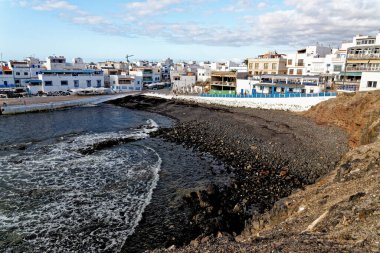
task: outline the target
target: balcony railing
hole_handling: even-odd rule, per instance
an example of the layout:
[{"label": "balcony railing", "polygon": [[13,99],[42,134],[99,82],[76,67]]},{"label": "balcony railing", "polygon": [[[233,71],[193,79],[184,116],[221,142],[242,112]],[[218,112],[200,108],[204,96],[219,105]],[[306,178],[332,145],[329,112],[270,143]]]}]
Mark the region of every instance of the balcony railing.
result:
[{"label": "balcony railing", "polygon": [[372,53],[368,54],[348,54],[347,58],[350,59],[380,59],[380,53]]},{"label": "balcony railing", "polygon": [[359,85],[360,83],[360,81],[356,80],[352,81],[350,80],[346,80],[344,81],[335,81],[335,85]]},{"label": "balcony railing", "polygon": [[380,71],[380,67],[346,67],[346,71]]},{"label": "balcony railing", "polygon": [[214,81],[210,84],[212,85],[221,86],[236,86],[234,82],[225,82]]}]

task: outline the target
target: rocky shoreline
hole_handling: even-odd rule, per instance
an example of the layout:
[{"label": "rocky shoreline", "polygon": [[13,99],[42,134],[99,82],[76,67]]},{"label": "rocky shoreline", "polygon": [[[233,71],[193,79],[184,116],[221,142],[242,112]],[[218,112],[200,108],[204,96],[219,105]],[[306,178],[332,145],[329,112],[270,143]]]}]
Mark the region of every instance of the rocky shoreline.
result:
[{"label": "rocky shoreline", "polygon": [[[198,232],[199,241],[192,241],[192,245],[202,241],[226,239],[240,234],[251,221],[253,217],[259,216],[272,208],[275,203],[298,189],[302,189],[306,185],[311,184],[333,169],[347,150],[347,137],[344,131],[333,127],[327,127],[318,125],[311,120],[289,112],[250,109],[244,108],[230,108],[219,106],[206,105],[141,96],[131,96],[110,102],[116,105],[158,113],[176,119],[177,123],[173,128],[163,128],[151,135],[190,148],[194,148],[200,152],[208,153],[228,166],[233,175],[232,181],[228,186],[221,188],[213,185],[187,193],[182,196],[185,205],[190,210],[188,218]],[[188,238],[178,245],[190,243],[193,238]]]}]

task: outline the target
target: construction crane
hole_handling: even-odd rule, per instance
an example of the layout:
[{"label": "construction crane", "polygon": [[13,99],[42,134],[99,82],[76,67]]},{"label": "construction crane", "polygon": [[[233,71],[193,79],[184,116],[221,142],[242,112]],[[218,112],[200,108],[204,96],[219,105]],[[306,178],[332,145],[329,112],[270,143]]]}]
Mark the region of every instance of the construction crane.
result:
[{"label": "construction crane", "polygon": [[129,64],[129,61],[130,63],[129,58],[135,56],[133,55],[128,55],[127,53],[126,58],[126,59]]}]

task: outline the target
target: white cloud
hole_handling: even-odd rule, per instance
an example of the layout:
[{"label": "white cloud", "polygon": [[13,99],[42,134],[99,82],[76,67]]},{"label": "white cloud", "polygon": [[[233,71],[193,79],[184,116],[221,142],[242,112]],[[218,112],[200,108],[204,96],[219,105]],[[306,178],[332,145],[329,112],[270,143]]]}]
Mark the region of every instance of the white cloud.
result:
[{"label": "white cloud", "polygon": [[[62,10],[69,10],[74,11],[72,10],[77,10],[78,8],[77,6],[69,3],[70,2],[64,1],[48,0],[50,1],[45,1],[38,5],[33,6],[32,9],[40,11]],[[24,1],[19,1],[22,2],[26,2]]]},{"label": "white cloud", "polygon": [[72,19],[71,19],[73,23],[77,24],[92,25],[98,25],[107,24],[108,22],[103,17],[99,16],[84,15],[84,16],[73,17]]},{"label": "white cloud", "polygon": [[237,1],[233,1],[233,4],[231,4],[223,8],[222,7],[222,11],[229,12],[241,12],[245,11],[253,6],[251,0],[239,0]]},{"label": "white cloud", "polygon": [[145,0],[147,1],[139,2],[133,2],[126,4],[126,7],[130,14],[138,16],[144,16],[159,15],[168,12],[169,10],[173,10],[174,11],[180,9],[178,8],[171,8],[178,4],[184,1],[182,0]]},{"label": "white cloud", "polygon": [[271,12],[258,16],[245,17],[247,22],[252,27],[248,32],[253,35],[256,34],[257,39],[265,43],[282,45],[303,44],[308,44],[317,42],[332,43],[337,43],[344,39],[349,38],[358,33],[372,33],[379,28],[380,18],[378,11],[380,8],[380,1],[376,0],[365,0],[361,1],[345,0],[285,0],[290,8],[289,10]]},{"label": "white cloud", "polygon": [[268,6],[269,5],[265,2],[260,2],[255,6],[259,9],[262,9]]},{"label": "white cloud", "polygon": [[[269,11],[266,0],[259,1],[239,0],[233,5],[225,7],[225,11],[242,12],[249,8],[266,8],[264,13],[248,16],[232,14],[226,15],[224,19],[228,25],[212,24],[217,13],[211,14],[209,20],[198,22],[195,13],[193,22],[178,21],[177,23],[164,22],[163,13],[178,12],[201,13],[208,10],[213,11],[218,9],[214,3],[212,8],[205,8],[210,1],[198,0],[148,0],[131,2],[125,5],[126,11],[122,15],[113,18],[90,14],[67,1],[45,1],[29,0],[28,7],[38,10],[61,10],[65,19],[75,24],[84,25],[99,32],[110,34],[115,34],[128,37],[136,37],[140,36],[161,38],[173,43],[184,43],[201,44],[215,46],[244,46],[249,45],[284,46],[288,45],[292,47],[309,45],[319,42],[336,46],[342,40],[349,39],[357,33],[368,34],[374,34],[380,27],[380,17],[378,13],[380,6],[380,0],[285,0],[286,8]],[[147,16],[155,16],[153,21],[148,21]],[[25,0],[16,2],[26,5]]]}]

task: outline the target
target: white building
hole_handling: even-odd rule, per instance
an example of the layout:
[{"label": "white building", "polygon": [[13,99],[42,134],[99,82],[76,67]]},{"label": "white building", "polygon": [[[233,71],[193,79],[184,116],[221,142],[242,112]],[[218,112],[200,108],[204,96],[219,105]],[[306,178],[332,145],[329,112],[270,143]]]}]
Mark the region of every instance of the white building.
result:
[{"label": "white building", "polygon": [[181,93],[190,93],[194,92],[194,87],[196,83],[196,77],[193,72],[185,73],[180,73],[176,71],[171,71],[170,75],[171,77],[171,81],[173,85],[172,88],[174,92]]},{"label": "white building", "polygon": [[211,69],[207,68],[197,68],[197,81],[202,82],[206,82],[211,80]]},{"label": "white building", "polygon": [[81,70],[86,69],[86,65],[83,60],[82,58],[74,58],[71,64],[67,62],[65,57],[63,56],[49,56],[46,61],[45,66],[47,70]]},{"label": "white building", "polygon": [[15,82],[12,69],[10,69],[7,65],[9,64],[3,63],[5,64],[0,64],[0,90],[3,89],[7,89],[14,88],[15,86]]},{"label": "white building", "polygon": [[38,80],[29,80],[27,88],[30,94],[37,94],[38,92],[42,92],[46,93],[50,92],[67,91],[71,89],[90,88],[104,88],[104,76],[102,70],[43,70],[38,76]]},{"label": "white building", "polygon": [[161,69],[158,67],[144,67],[142,68],[132,68],[129,73],[132,76],[137,80],[137,79],[141,79],[143,85],[146,84],[156,83],[161,82]]},{"label": "white building", "polygon": [[[312,75],[312,66],[313,60],[318,66],[319,62],[314,60],[316,58],[324,58],[327,54],[331,54],[332,50],[331,48],[318,45],[314,46],[309,46],[305,48],[297,50],[297,54],[288,54],[286,58],[287,58],[288,75]],[[320,69],[322,67],[315,67]]]},{"label": "white building", "polygon": [[110,75],[110,77],[111,89],[116,92],[124,92],[141,91],[143,87],[142,80],[141,78],[137,78],[127,75]]},{"label": "white building", "polygon": [[253,90],[257,87],[255,86],[260,83],[260,79],[255,77],[256,78],[244,79],[237,79],[236,86],[236,93],[239,95],[252,95],[255,91]]},{"label": "white building", "polygon": [[359,91],[369,91],[380,90],[380,72],[362,72],[362,74],[360,84]]}]

